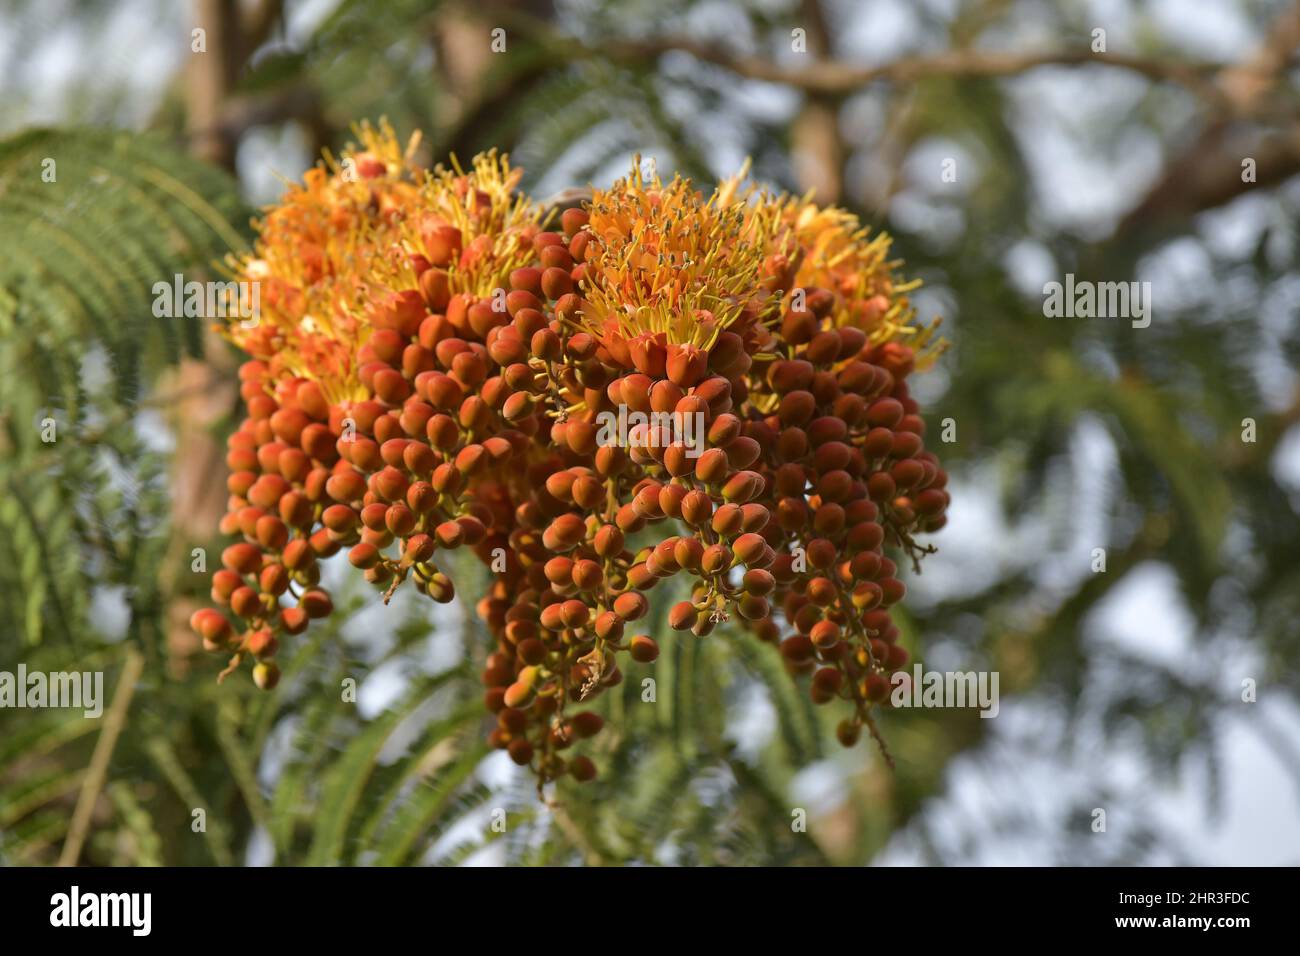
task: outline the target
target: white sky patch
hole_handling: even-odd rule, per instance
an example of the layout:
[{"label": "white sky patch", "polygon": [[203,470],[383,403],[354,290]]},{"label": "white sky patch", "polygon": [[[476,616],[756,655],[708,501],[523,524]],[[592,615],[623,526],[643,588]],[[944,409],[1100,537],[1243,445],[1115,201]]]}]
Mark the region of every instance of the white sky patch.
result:
[{"label": "white sky patch", "polygon": [[276,127],[261,127],[250,130],[240,144],[236,160],[237,170],[249,203],[256,205],[267,204],[276,201],[285,191],[287,182],[300,181],[301,172],[312,164],[307,136],[301,126],[291,123]]},{"label": "white sky patch", "polygon": [[[1297,811],[1300,782],[1281,765],[1276,755],[1244,722],[1234,722],[1225,733],[1220,753],[1223,762],[1219,784],[1223,789],[1223,814],[1213,818],[1206,813],[1205,796],[1210,785],[1200,768],[1186,770],[1175,787],[1160,790],[1158,802],[1162,818],[1184,846],[1194,848],[1199,860],[1211,865],[1300,866],[1300,815]],[[1280,733],[1293,743],[1300,739],[1300,716],[1279,701],[1277,707],[1264,700],[1252,706],[1267,710],[1266,718],[1275,722]]]},{"label": "white sky patch", "polygon": [[1136,279],[1151,282],[1151,294],[1156,314],[1185,310],[1206,302],[1217,291],[1213,283],[1213,263],[1205,247],[1197,239],[1185,237],[1166,244],[1139,261]]},{"label": "white sky patch", "polygon": [[960,239],[966,228],[966,216],[963,210],[954,205],[934,199],[912,188],[895,194],[891,199],[890,216],[891,222],[906,231],[925,238],[933,249],[945,248]]},{"label": "white sky patch", "polygon": [[1214,61],[1230,61],[1242,58],[1263,40],[1261,27],[1266,21],[1260,16],[1254,24],[1244,16],[1244,5],[1230,0],[1163,0],[1142,7],[1151,20],[1150,28],[1158,32],[1164,43],[1182,49],[1186,54]]},{"label": "white sky patch", "polygon": [[[926,816],[939,851],[948,862],[986,866],[1031,865],[1068,861],[1080,848],[1098,852],[1102,858],[1122,851],[1141,820],[1155,827],[1164,846],[1186,853],[1187,862],[1206,865],[1296,865],[1300,860],[1300,815],[1297,811],[1297,780],[1244,723],[1233,723],[1224,733],[1221,755],[1222,814],[1212,814],[1206,799],[1209,785],[1198,761],[1190,763],[1171,780],[1151,779],[1141,755],[1128,742],[1103,740],[1089,733],[1080,747],[1037,747],[1018,738],[1055,740],[1066,726],[1038,701],[1007,701],[992,728],[993,739],[982,748],[959,757],[947,767],[943,792],[927,806]],[[926,861],[914,829],[899,831],[874,862],[880,865],[914,865]],[[1300,740],[1300,716],[1280,705],[1269,713],[1283,736]],[[1106,833],[1092,832],[1092,810],[1106,810]],[[1154,863],[1183,862],[1158,849]],[[1089,840],[1108,841],[1089,847]]]},{"label": "white sky patch", "polygon": [[1132,655],[1152,660],[1179,673],[1185,673],[1182,663],[1191,654],[1194,619],[1178,594],[1177,577],[1167,565],[1151,562],[1133,569],[1091,612],[1087,626],[1104,642],[1112,643]]},{"label": "white sky patch", "polygon": [[1013,528],[1005,520],[998,494],[1000,476],[997,464],[989,462],[950,475],[949,490],[953,499],[947,511],[948,523],[934,541],[939,550],[923,560],[923,572],[919,576],[905,569],[910,600],[925,602],[972,595],[993,585],[1011,568],[1028,563],[1037,564],[1050,543],[1048,529],[1037,521]]},{"label": "white sky patch", "polygon": [[802,768],[793,778],[790,785],[790,797],[796,807],[806,809],[810,820],[831,812],[845,800],[849,793],[847,768],[837,760],[822,760]]},{"label": "white sky patch", "polygon": [[1198,234],[1209,249],[1218,257],[1244,259],[1252,254],[1264,232],[1276,220],[1275,205],[1267,196],[1246,194],[1220,208],[1202,213],[1198,218]]},{"label": "white sky patch", "polygon": [[756,682],[745,686],[734,702],[729,706],[724,737],[735,742],[738,755],[747,762],[757,763],[763,750],[773,739],[778,726],[776,709],[762,685]]},{"label": "white sky patch", "polygon": [[132,616],[126,587],[119,585],[99,585],[92,590],[89,616],[95,623],[96,631],[109,640],[117,640],[125,636]]},{"label": "white sky patch", "polygon": [[1027,298],[1037,300],[1043,297],[1043,288],[1047,283],[1060,280],[1060,270],[1051,252],[1045,244],[1031,238],[1022,238],[1009,247],[1003,257],[1003,264],[1013,285]]},{"label": "white sky patch", "polygon": [[1291,426],[1279,443],[1272,460],[1272,472],[1276,480],[1288,490],[1292,497],[1293,507],[1300,509],[1300,426]]},{"label": "white sky patch", "polygon": [[918,16],[910,0],[865,0],[854,5],[854,15],[846,17],[835,39],[843,53],[869,63],[884,63],[921,48],[926,31],[920,30]]}]

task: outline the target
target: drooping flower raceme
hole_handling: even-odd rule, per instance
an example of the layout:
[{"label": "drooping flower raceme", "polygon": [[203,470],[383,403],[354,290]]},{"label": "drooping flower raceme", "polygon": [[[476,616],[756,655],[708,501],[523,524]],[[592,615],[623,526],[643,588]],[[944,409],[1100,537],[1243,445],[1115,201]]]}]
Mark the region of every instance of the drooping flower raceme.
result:
[{"label": "drooping flower raceme", "polygon": [[777,647],[791,675],[810,674],[814,702],[844,701],[839,740],[851,746],[889,695],[889,675],[908,661],[889,611],[905,596],[895,561],[923,555],[915,537],[944,525],[947,476],[922,441],[925,429],[906,379],[933,358],[932,327],[918,328],[885,235],[870,237],[847,212],[758,192],[736,177],[704,197],[685,179],[646,178],[639,170],[555,218],[517,191],[520,173],[495,153],[478,156],[469,169],[418,170],[389,128],[362,128],[361,143],[340,162],[312,169],[261,222],[253,253],[231,261],[236,275],[261,285],[260,320],[222,330],[251,357],[240,370],[248,416],[229,440],[229,510],[221,530],[240,539],[225,550],[211,590],[217,607],[197,611],[192,622],[210,650],[235,652],[228,672],[250,659],[258,686],[275,686],[278,642],[333,611],[318,564],[339,551],[387,596],[406,581],[437,602],[453,599],[453,583],[438,566],[442,552],[469,547],[494,573],[476,608],[495,640],[483,673],[486,708],[497,718],[490,742],[546,780],[594,777],[592,760],[566,752],[603,725],[587,703],[659,654],[656,636],[637,632],[656,583],[680,573],[690,579],[690,596],[669,609],[670,626],[703,637],[730,619]]}]

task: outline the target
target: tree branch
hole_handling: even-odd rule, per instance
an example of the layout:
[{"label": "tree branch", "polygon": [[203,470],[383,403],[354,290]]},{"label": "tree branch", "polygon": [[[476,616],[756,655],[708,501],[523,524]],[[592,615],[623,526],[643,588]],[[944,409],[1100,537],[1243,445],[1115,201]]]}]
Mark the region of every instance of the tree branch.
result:
[{"label": "tree branch", "polygon": [[[1197,139],[1193,147],[1169,161],[1163,175],[1137,206],[1124,216],[1117,228],[1117,234],[1149,233],[1175,227],[1183,220],[1203,211],[1216,208],[1249,191],[1277,184],[1300,172],[1300,127],[1300,123],[1288,130],[1270,135],[1254,131],[1251,137],[1229,137],[1226,130],[1217,126]],[[1243,162],[1247,157],[1255,160],[1255,176],[1250,182],[1243,178]]]},{"label": "tree branch", "polygon": [[[1223,67],[1216,78],[1216,90],[1226,106],[1180,154],[1167,162],[1163,175],[1117,226],[1116,236],[1168,228],[1191,215],[1222,205],[1253,188],[1279,183],[1300,171],[1300,123],[1266,135],[1255,129],[1242,136],[1229,120],[1254,114],[1282,76],[1300,44],[1300,0],[1274,20],[1258,50],[1240,64]],[[1241,162],[1248,157],[1255,160],[1255,177],[1246,182]]]},{"label": "tree branch", "polygon": [[104,785],[114,749],[125,723],[137,682],[143,670],[144,660],[141,654],[132,647],[127,652],[125,664],[108,711],[104,716],[104,723],[85,776],[69,829],[58,863],[62,867],[76,865],[89,830],[95,803]]},{"label": "tree branch", "polygon": [[[680,36],[639,39],[604,38],[590,45],[556,30],[543,20],[492,3],[479,8],[483,16],[508,25],[570,60],[579,57],[628,63],[652,60],[669,53],[683,53],[728,70],[744,78],[784,85],[812,94],[839,96],[850,94],[876,82],[908,83],[935,76],[988,77],[1011,76],[1044,66],[1102,65],[1132,71],[1155,81],[1177,83],[1208,99],[1224,99],[1212,80],[1229,64],[1213,62],[1154,58],[1115,53],[1095,53],[1087,48],[1031,52],[952,50],[937,54],[903,57],[874,67],[828,58],[815,60],[805,67],[788,67],[767,56],[738,53],[719,44]],[[1235,68],[1249,75],[1265,66],[1247,63]]]},{"label": "tree branch", "polygon": [[1210,92],[1209,80],[1222,65],[1188,61],[1161,60],[1116,54],[1096,54],[1087,49],[1015,53],[957,50],[934,55],[901,58],[872,68],[833,60],[820,61],[804,68],[788,69],[763,58],[729,53],[717,47],[681,38],[606,44],[601,49],[613,58],[651,58],[671,52],[682,52],[726,68],[747,78],[783,84],[811,93],[845,95],[877,82],[908,83],[934,76],[987,77],[1011,76],[1044,66],[1106,65],[1135,72],[1153,80],[1180,83],[1205,96]]}]

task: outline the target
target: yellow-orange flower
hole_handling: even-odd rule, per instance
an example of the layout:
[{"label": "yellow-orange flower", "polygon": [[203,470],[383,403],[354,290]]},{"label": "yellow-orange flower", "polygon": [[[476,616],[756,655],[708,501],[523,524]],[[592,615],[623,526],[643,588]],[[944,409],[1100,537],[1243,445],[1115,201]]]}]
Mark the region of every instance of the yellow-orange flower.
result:
[{"label": "yellow-orange flower", "polygon": [[346,151],[341,160],[312,168],[258,224],[259,238],[252,252],[231,262],[236,277],[260,284],[260,316],[254,328],[238,322],[221,329],[236,345],[270,365],[273,380],[285,374],[318,381],[330,402],[358,400],[367,395],[358,378],[357,353],[373,332],[375,311],[385,308],[391,293],[418,288],[417,262],[427,268],[434,232],[454,233],[454,261],[435,263],[445,270],[449,292],[485,299],[506,285],[509,272],[527,261],[541,211],[516,189],[522,172],[494,152],[476,156],[468,173],[457,164],[429,172],[411,163],[418,135],[403,148],[389,125],[359,128],[360,144]]},{"label": "yellow-orange flower", "polygon": [[607,190],[596,190],[590,207],[587,281],[582,291],[587,304],[581,323],[598,337],[615,330],[628,340],[640,335],[663,335],[665,343],[708,348],[720,331],[734,324],[761,289],[762,266],[774,241],[774,221],[717,192],[706,199],[679,175],[665,185],[656,174],[647,182],[637,161],[631,174]]},{"label": "yellow-orange flower", "polygon": [[287,374],[318,380],[331,402],[356,395],[355,352],[367,331],[353,307],[364,293],[366,273],[379,266],[392,243],[394,225],[419,191],[418,181],[425,175],[409,160],[419,139],[413,137],[404,151],[391,127],[359,127],[360,146],[349,151],[341,161],[329,161],[306,172],[301,186],[291,185],[281,201],[256,224],[260,235],[251,253],[230,262],[237,279],[259,283],[260,312],[252,328],[239,321],[220,330],[239,347],[270,365],[274,377]]},{"label": "yellow-orange flower", "polygon": [[921,285],[919,280],[903,281],[896,275],[900,262],[889,258],[893,239],[883,232],[869,238],[869,229],[860,225],[855,215],[837,207],[819,207],[808,198],[782,197],[778,202],[780,218],[792,234],[802,254],[794,284],[794,288],[825,288],[837,294],[830,318],[835,326],[851,326],[863,329],[872,343],[904,342],[918,351],[918,364],[931,362],[942,346],[929,347],[937,324],[922,328],[915,326],[916,313],[907,294]]}]

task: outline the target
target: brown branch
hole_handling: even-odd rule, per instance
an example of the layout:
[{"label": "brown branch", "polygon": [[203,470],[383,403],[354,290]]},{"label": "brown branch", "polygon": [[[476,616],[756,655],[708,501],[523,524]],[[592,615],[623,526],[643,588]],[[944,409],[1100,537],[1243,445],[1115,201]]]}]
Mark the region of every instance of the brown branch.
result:
[{"label": "brown branch", "polygon": [[1249,112],[1275,84],[1281,73],[1293,59],[1296,50],[1300,45],[1300,2],[1296,2],[1273,21],[1268,30],[1264,41],[1256,52],[1242,64],[1228,67],[1221,71],[1218,81],[1224,95],[1239,113]]},{"label": "brown branch", "polygon": [[215,127],[211,129],[191,129],[189,135],[192,146],[200,137],[211,136],[232,144],[239,144],[249,130],[258,126],[282,124],[288,122],[300,122],[305,128],[309,141],[308,146],[309,156],[319,156],[323,148],[329,145],[333,133],[325,114],[325,107],[319,90],[311,82],[302,82],[275,91],[258,95],[226,97],[215,117]]},{"label": "brown branch", "polygon": [[305,119],[312,123],[322,114],[323,107],[319,91],[311,83],[300,83],[263,95],[230,97],[223,103],[217,118],[218,130],[224,135],[237,141],[249,129],[256,126],[276,124],[291,120]]},{"label": "brown branch", "polygon": [[104,717],[104,723],[92,755],[58,862],[58,866],[75,866],[88,833],[95,804],[106,780],[109,764],[118,739],[124,726],[136,685],[144,666],[144,659],[136,649],[130,648],[110,706]]},{"label": "brown branch", "polygon": [[649,58],[672,52],[684,52],[748,78],[787,85],[812,93],[845,95],[877,82],[909,83],[936,76],[961,77],[992,77],[1009,76],[1046,66],[1104,65],[1136,72],[1153,80],[1180,83],[1204,95],[1209,92],[1208,79],[1220,68],[1219,64],[1153,59],[1117,54],[1096,54],[1087,49],[1015,53],[975,51],[951,51],[929,56],[905,57],[872,68],[828,59],[799,69],[786,69],[765,58],[730,53],[715,46],[679,38],[603,45],[602,51],[614,58]]},{"label": "brown branch", "polygon": [[195,0],[195,25],[205,31],[205,50],[188,53],[187,123],[193,152],[201,158],[233,171],[236,143],[223,133],[219,123],[222,106],[233,85],[238,68],[238,49],[240,41],[236,0]]},{"label": "brown branch", "polygon": [[[1278,183],[1300,172],[1300,123],[1266,135],[1255,128],[1242,135],[1232,121],[1255,113],[1278,83],[1300,44],[1300,0],[1296,2],[1272,22],[1259,49],[1240,64],[1223,67],[1215,79],[1219,97],[1225,107],[1178,156],[1169,161],[1162,176],[1122,220],[1116,235],[1145,232],[1173,225],[1194,214],[1217,207],[1252,189]],[[1242,161],[1248,157],[1256,161],[1254,181],[1243,181]]]},{"label": "brown branch", "polygon": [[[848,95],[876,82],[908,83],[935,76],[982,77],[1012,76],[1043,66],[1101,65],[1132,71],[1155,81],[1176,83],[1188,87],[1199,95],[1218,100],[1223,97],[1212,81],[1227,65],[1215,62],[1153,58],[1117,53],[1095,53],[1087,48],[1031,52],[955,50],[935,54],[904,57],[873,67],[830,58],[814,60],[806,66],[792,67],[777,63],[772,57],[737,52],[719,44],[680,36],[639,39],[603,38],[590,46],[560,32],[544,21],[498,4],[484,4],[478,10],[483,17],[512,27],[570,60],[578,57],[623,62],[640,62],[679,52],[728,70],[744,78],[785,85],[808,93],[835,96]],[[1246,64],[1240,67],[1248,73],[1263,67]]]},{"label": "brown branch", "polygon": [[[606,38],[588,45],[563,34],[542,19],[492,3],[478,7],[480,15],[507,26],[570,61],[581,58],[628,64],[652,61],[671,53],[683,53],[746,78],[788,86],[819,98],[844,96],[879,82],[906,84],[932,77],[1010,77],[1042,67],[1099,65],[1130,71],[1153,81],[1181,85],[1207,103],[1216,119],[1184,155],[1170,164],[1168,173],[1126,219],[1121,229],[1130,229],[1153,218],[1174,217],[1220,205],[1254,185],[1278,182],[1300,170],[1300,128],[1271,137],[1246,151],[1236,144],[1220,150],[1228,119],[1253,115],[1295,57],[1300,41],[1300,1],[1274,21],[1260,50],[1240,64],[1093,52],[1087,48],[1030,52],[1011,52],[958,49],[935,54],[904,57],[872,67],[814,55],[804,66],[783,65],[770,57],[736,52],[721,44],[684,37],[663,37],[633,40]],[[1241,182],[1241,160],[1249,155],[1257,161],[1256,183]],[[809,38],[819,45],[817,25]]]},{"label": "brown branch", "polygon": [[[1277,184],[1300,172],[1300,124],[1280,133],[1262,135],[1257,129],[1244,136],[1230,137],[1225,129],[1217,126],[1199,137],[1193,146],[1169,162],[1163,175],[1138,204],[1118,223],[1117,234],[1134,234],[1175,227],[1185,219],[1203,211],[1216,208],[1249,191]],[[1255,160],[1255,175],[1252,181],[1244,180],[1242,163],[1247,157]]]},{"label": "brown branch", "polygon": [[[839,96],[812,92],[791,125],[791,159],[800,191],[814,193],[821,202],[838,203],[842,199],[844,167],[847,151],[839,127]],[[815,67],[826,63],[831,57],[831,36],[821,4],[816,0],[803,0],[800,6],[802,22],[807,24],[807,53]]]}]

